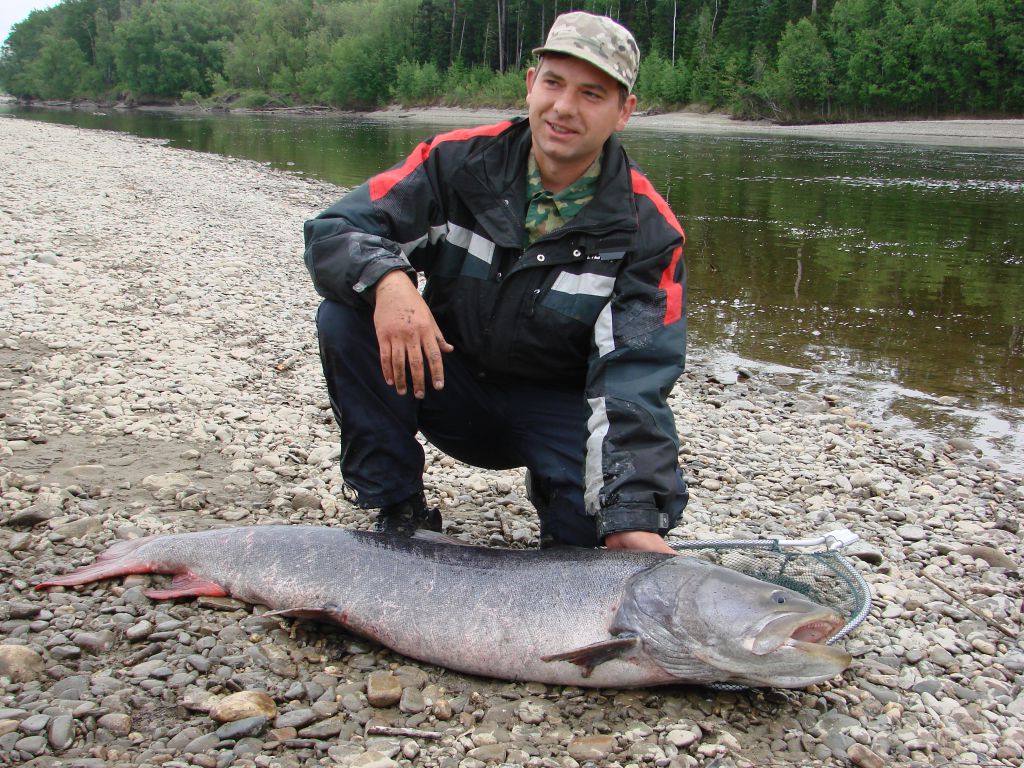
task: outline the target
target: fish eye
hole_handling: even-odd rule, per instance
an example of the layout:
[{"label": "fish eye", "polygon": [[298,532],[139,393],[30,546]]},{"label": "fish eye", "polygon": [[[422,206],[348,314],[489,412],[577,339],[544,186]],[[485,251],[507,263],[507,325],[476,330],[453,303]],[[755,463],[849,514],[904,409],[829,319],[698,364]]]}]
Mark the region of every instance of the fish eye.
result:
[{"label": "fish eye", "polygon": [[786,595],[781,592],[777,591],[771,594],[771,600],[777,604],[781,605],[787,603]]}]

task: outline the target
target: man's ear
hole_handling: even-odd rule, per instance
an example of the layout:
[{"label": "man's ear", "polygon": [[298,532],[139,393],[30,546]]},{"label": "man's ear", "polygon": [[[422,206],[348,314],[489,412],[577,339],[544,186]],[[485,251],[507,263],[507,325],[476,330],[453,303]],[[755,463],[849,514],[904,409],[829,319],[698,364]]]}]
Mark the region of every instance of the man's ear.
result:
[{"label": "man's ear", "polygon": [[536,75],[536,71],[537,71],[535,67],[529,67],[526,73],[526,90],[528,95],[532,90],[533,84],[535,80]]},{"label": "man's ear", "polygon": [[636,95],[631,93],[627,98],[621,108],[619,118],[616,127],[616,131],[622,131],[625,127],[634,111],[637,101]]}]

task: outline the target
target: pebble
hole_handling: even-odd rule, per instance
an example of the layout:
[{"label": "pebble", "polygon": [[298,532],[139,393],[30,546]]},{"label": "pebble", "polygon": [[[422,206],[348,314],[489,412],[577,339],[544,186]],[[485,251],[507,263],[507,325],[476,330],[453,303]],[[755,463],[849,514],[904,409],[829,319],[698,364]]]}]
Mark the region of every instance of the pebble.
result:
[{"label": "pebble", "polygon": [[37,679],[42,676],[44,669],[44,661],[41,655],[27,646],[3,644],[0,647],[0,676],[5,676],[16,682],[28,682]]},{"label": "pebble", "polygon": [[[786,764],[914,765],[1021,761],[1024,750],[1024,654],[986,622],[1018,626],[1024,483],[957,440],[927,442],[865,424],[848,396],[802,392],[804,375],[751,371],[723,377],[694,355],[672,396],[692,498],[677,534],[687,538],[805,537],[846,526],[862,537],[847,554],[878,597],[868,619],[842,643],[855,657],[844,677],[801,691],[711,691],[694,686],[622,692],[472,678],[405,659],[337,629],[274,617],[227,597],[157,602],[144,594],[163,577],[139,575],[80,588],[34,592],[42,577],[88,562],[110,544],[148,535],[237,524],[312,524],[367,528],[371,515],[354,507],[338,471],[339,442],[319,369],[312,319],[318,302],[295,246],[299,224],[337,198],[338,188],[248,162],[164,147],[157,141],[20,120],[0,120],[0,234],[0,563],[0,752],[14,764],[168,768],[312,768],[324,765],[571,768],[640,765],[668,768]],[[426,492],[455,536],[496,546],[536,546],[537,523],[521,471],[468,468],[426,445]],[[438,735],[382,738],[368,734],[373,724]],[[923,578],[935,577],[987,618],[975,616]],[[60,229],[38,227],[40,217],[58,218]]]},{"label": "pebble", "polygon": [[371,706],[378,707],[389,707],[399,703],[402,697],[402,688],[400,680],[394,675],[385,671],[375,671],[368,676],[366,686],[366,697]]},{"label": "pebble", "polygon": [[617,747],[617,742],[615,737],[611,735],[593,735],[577,737],[570,741],[567,750],[569,756],[577,760],[605,760]]},{"label": "pebble", "polygon": [[277,717],[278,712],[276,704],[272,698],[264,691],[241,691],[227,696],[213,703],[209,710],[209,714],[212,719],[222,723],[257,717],[263,717],[270,719]]},{"label": "pebble", "polygon": [[216,729],[215,734],[220,740],[236,740],[261,734],[267,727],[269,720],[266,716],[254,716],[228,722]]}]

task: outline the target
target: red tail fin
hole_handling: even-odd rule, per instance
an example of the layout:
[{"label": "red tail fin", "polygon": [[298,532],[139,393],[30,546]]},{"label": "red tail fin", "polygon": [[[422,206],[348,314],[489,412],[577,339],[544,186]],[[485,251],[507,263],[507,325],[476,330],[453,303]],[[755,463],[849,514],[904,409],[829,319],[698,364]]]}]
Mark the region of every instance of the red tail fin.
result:
[{"label": "red tail fin", "polygon": [[118,543],[99,555],[95,562],[64,575],[55,577],[37,585],[36,589],[54,586],[69,586],[89,583],[110,577],[133,574],[151,573],[155,571],[156,566],[152,563],[142,559],[135,554],[139,548],[154,537],[147,537]]}]

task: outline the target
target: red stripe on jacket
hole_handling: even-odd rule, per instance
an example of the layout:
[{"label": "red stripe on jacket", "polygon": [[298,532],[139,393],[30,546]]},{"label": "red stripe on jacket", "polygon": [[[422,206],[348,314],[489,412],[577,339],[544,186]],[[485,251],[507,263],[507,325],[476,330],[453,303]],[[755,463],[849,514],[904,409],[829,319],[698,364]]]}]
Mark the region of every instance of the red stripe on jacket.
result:
[{"label": "red stripe on jacket", "polygon": [[[673,250],[670,262],[662,273],[658,287],[666,292],[666,309],[663,324],[668,325],[681,319],[682,315],[684,294],[682,282],[674,279],[682,256],[683,248],[681,244]],[[682,236],[685,245],[685,234],[678,220],[665,200],[657,192],[647,178],[634,169],[631,173],[633,192],[648,198],[670,226]]]},{"label": "red stripe on jacket", "polygon": [[411,174],[427,160],[431,151],[440,144],[450,141],[461,141],[482,136],[496,136],[511,125],[511,121],[504,121],[496,124],[467,129],[460,129],[438,135],[429,143],[423,142],[418,145],[400,166],[378,174],[369,180],[369,189],[371,201],[376,201],[387,195],[393,187]]}]

